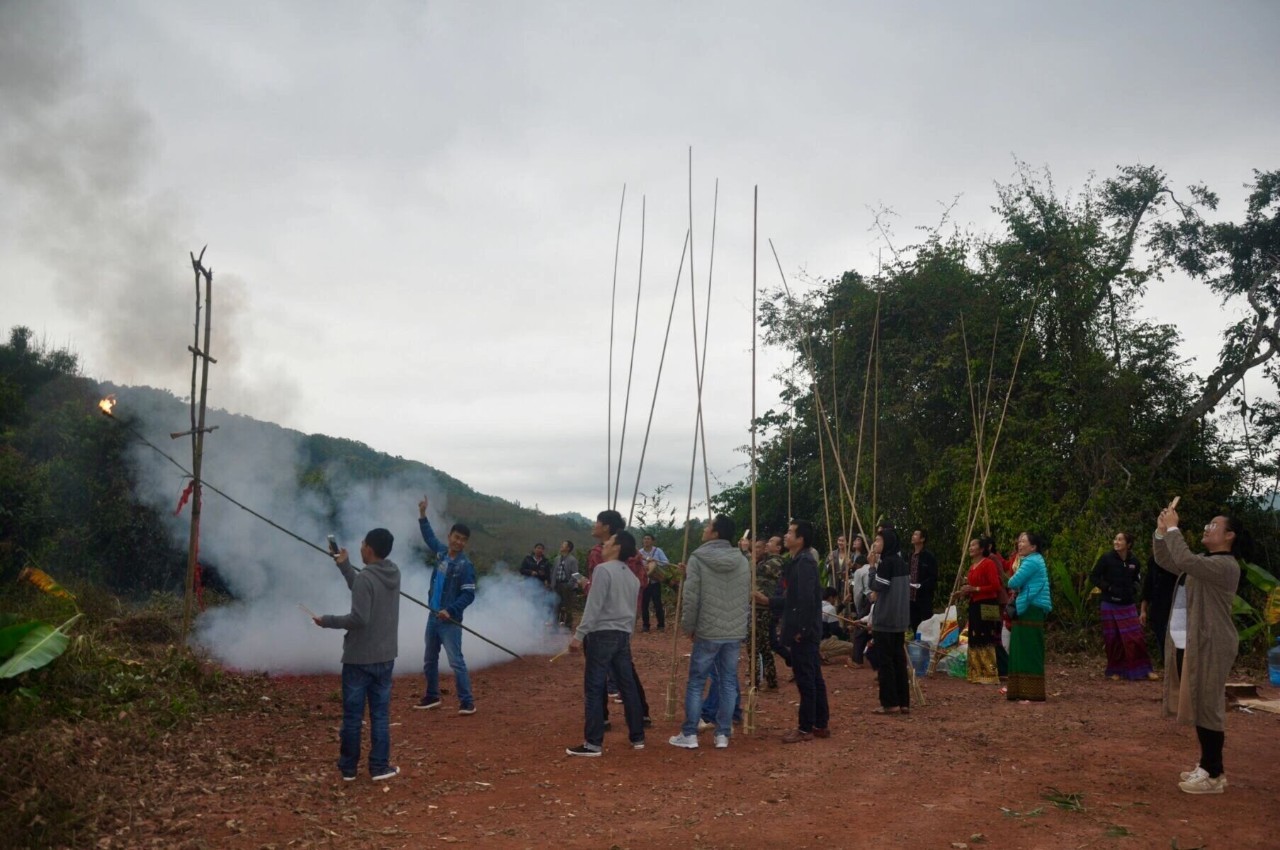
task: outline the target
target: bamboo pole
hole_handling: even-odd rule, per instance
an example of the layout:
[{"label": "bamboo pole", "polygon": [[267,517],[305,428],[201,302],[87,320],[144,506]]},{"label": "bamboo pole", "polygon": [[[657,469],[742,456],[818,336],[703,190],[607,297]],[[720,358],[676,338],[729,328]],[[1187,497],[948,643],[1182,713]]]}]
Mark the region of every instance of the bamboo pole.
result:
[{"label": "bamboo pole", "polygon": [[[750,430],[751,436],[751,538],[753,545],[749,560],[750,587],[753,592],[757,587],[755,544],[758,538],[757,487],[757,431],[756,412],[757,294],[758,204],[758,185],[753,192],[752,309],[751,363],[752,361]],[[756,653],[758,624],[756,604],[750,603],[751,618],[749,636],[750,682],[744,715],[743,732],[750,735],[755,729],[758,704],[759,660]]]},{"label": "bamboo pole", "polygon": [[608,364],[608,397],[607,426],[607,460],[606,503],[616,510],[616,501],[611,479],[613,465],[612,458],[613,364],[614,330],[616,311],[617,276],[623,215],[625,205],[626,183],[623,184],[618,220],[612,288]]},{"label": "bamboo pole", "polygon": [[[206,248],[202,248],[200,257],[191,257],[198,293],[201,277],[203,277],[205,302],[204,313],[205,322],[203,344],[198,343],[193,349],[193,357],[202,359],[198,415],[193,436],[193,445],[191,514],[187,568],[185,580],[184,609],[181,635],[185,645],[188,636],[195,604],[195,576],[198,560],[200,527],[202,510],[202,471],[207,399],[207,389],[210,360],[212,270],[203,266],[202,259]],[[199,314],[197,309],[197,329]]]},{"label": "bamboo pole", "polygon": [[645,242],[646,210],[647,197],[642,194],[642,211],[639,265],[635,310],[633,320],[633,331],[622,424],[617,462],[617,469],[614,481],[611,507],[616,510],[629,414],[629,406],[637,341],[643,277],[643,265]]}]

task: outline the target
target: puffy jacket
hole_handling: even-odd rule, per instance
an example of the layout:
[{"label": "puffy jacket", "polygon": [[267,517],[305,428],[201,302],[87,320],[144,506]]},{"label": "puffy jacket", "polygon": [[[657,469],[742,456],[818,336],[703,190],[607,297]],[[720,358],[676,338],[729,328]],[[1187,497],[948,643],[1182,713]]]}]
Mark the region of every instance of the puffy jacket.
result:
[{"label": "puffy jacket", "polygon": [[747,558],[728,540],[715,539],[704,543],[689,556],[684,584],[681,629],[703,640],[741,640],[746,638],[749,626],[750,596],[750,571]]},{"label": "puffy jacket", "polygon": [[1009,589],[1018,591],[1016,599],[1016,611],[1019,616],[1025,613],[1028,607],[1034,605],[1047,613],[1052,611],[1052,605],[1046,564],[1043,557],[1036,551],[1021,558],[1018,569],[1008,581]]}]

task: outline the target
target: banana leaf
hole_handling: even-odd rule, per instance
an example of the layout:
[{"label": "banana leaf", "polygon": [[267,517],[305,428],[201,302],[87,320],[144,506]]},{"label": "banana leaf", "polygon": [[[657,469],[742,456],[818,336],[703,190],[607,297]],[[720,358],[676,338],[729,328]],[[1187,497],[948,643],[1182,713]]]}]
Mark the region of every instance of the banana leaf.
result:
[{"label": "banana leaf", "polygon": [[44,624],[38,620],[26,620],[18,623],[0,625],[0,660],[7,659],[15,653],[22,642],[29,633]]},{"label": "banana leaf", "polygon": [[1269,592],[1280,585],[1280,580],[1260,566],[1241,560],[1240,563],[1243,568],[1243,575],[1250,584],[1263,591]]},{"label": "banana leaf", "polygon": [[24,672],[42,667],[50,663],[64,652],[69,642],[69,636],[64,631],[83,615],[78,613],[55,629],[44,623],[40,623],[22,639],[12,657],[0,666],[0,678],[12,678]]}]

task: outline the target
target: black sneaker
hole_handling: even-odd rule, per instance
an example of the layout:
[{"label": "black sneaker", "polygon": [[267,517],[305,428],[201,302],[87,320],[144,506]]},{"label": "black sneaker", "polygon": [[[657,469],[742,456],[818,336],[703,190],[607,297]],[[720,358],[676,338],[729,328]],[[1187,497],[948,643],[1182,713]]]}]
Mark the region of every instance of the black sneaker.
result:
[{"label": "black sneaker", "polygon": [[592,748],[585,744],[572,747],[566,748],[565,753],[570,756],[591,757],[600,757],[602,754],[602,750]]},{"label": "black sneaker", "polygon": [[471,715],[476,713],[476,709],[474,704],[461,707],[458,712],[459,715]]},{"label": "black sneaker", "polygon": [[642,728],[650,728],[653,726],[653,722],[650,717],[645,716],[642,721]]},{"label": "black sneaker", "polygon": [[379,772],[372,775],[372,781],[382,781],[390,779],[396,776],[400,773],[400,768],[397,766],[388,766],[388,767]]},{"label": "black sneaker", "polygon": [[611,721],[606,720],[603,724],[603,731],[607,732],[611,730]]},{"label": "black sneaker", "polygon": [[442,704],[442,700],[438,698],[433,700],[426,697],[424,697],[413,706],[413,709],[424,710],[438,709]]},{"label": "black sneaker", "polygon": [[357,773],[345,773],[345,772],[341,774],[343,780],[348,782],[353,781],[357,779]]}]

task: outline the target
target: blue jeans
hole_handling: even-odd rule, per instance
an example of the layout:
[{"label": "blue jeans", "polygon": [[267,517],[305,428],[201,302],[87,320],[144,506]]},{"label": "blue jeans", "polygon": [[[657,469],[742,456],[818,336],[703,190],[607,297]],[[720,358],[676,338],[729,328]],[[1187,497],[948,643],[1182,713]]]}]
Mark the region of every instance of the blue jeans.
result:
[{"label": "blue jeans", "polygon": [[741,644],[740,640],[713,641],[695,638],[691,654],[685,699],[685,719],[681,729],[683,735],[696,735],[703,704],[703,688],[714,667],[719,686],[719,700],[717,707],[715,734],[730,736],[737,689],[737,667]]},{"label": "blue jeans", "polygon": [[439,655],[442,646],[445,651],[451,668],[454,674],[457,693],[461,707],[470,708],[475,704],[470,688],[469,676],[461,649],[462,629],[457,623],[442,622],[433,615],[428,618],[425,640],[424,674],[426,681],[425,697],[431,702],[440,698],[439,673]]},{"label": "blue jeans", "polygon": [[605,687],[606,675],[611,674],[617,683],[623,703],[630,741],[634,743],[644,741],[643,710],[638,692],[630,652],[630,632],[615,630],[604,630],[588,633],[583,640],[583,650],[585,658],[584,675],[584,699],[585,707],[584,742],[589,748],[600,750],[604,733]]},{"label": "blue jeans", "polygon": [[373,664],[344,664],[342,668],[342,680],[343,718],[340,735],[340,756],[338,762],[339,770],[345,775],[355,775],[358,769],[361,751],[362,723],[366,702],[369,708],[371,744],[368,763],[371,775],[377,775],[386,771],[389,765],[390,751],[389,716],[394,660]]},{"label": "blue jeans", "polygon": [[[701,708],[700,719],[706,722],[715,722],[717,716],[720,699],[720,690],[719,677],[714,664],[711,669],[708,689]],[[733,722],[738,723],[742,722],[741,691],[736,675],[733,679],[735,694],[735,700],[732,718]]]}]

